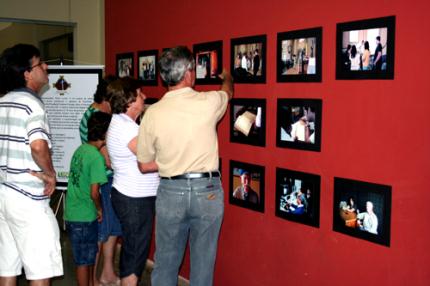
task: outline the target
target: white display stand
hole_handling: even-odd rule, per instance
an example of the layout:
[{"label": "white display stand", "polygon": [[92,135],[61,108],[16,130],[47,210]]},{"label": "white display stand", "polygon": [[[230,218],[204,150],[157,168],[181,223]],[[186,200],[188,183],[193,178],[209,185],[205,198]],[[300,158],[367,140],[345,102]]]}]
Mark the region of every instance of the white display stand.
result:
[{"label": "white display stand", "polygon": [[[61,193],[55,203],[54,210],[55,214],[60,223],[63,219],[57,215],[62,205],[64,211],[65,202],[64,198],[67,185],[71,158],[74,152],[81,144],[79,129],[79,124],[84,112],[93,101],[93,97],[98,84],[102,77],[104,66],[70,65],[58,66],[48,65],[49,83],[42,95],[42,101],[44,102],[48,117],[52,138],[52,157],[53,163],[57,176],[57,188]],[[63,220],[63,230],[65,226]]]}]

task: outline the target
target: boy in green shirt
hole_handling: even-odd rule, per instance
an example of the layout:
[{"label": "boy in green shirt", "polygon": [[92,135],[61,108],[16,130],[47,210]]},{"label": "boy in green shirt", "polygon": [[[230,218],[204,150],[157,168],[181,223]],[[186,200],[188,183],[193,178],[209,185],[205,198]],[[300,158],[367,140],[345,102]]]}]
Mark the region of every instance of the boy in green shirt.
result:
[{"label": "boy in green shirt", "polygon": [[92,280],[94,268],[95,258],[98,251],[98,221],[102,221],[102,211],[99,190],[99,186],[107,182],[105,160],[99,151],[105,144],[105,136],[112,116],[103,112],[97,112],[92,115],[88,121],[88,143],[82,144],[74,153],[71,162],[69,179],[66,197],[66,204],[64,218],[66,222],[66,226],[72,245],[74,260],[77,267],[76,272],[78,285],[94,285]]}]

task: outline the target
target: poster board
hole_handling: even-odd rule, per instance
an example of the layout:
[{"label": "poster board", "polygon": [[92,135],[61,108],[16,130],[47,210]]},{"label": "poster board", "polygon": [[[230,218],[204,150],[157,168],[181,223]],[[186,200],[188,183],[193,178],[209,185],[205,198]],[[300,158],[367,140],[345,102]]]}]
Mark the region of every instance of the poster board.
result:
[{"label": "poster board", "polygon": [[52,139],[52,157],[53,163],[57,176],[57,185],[58,189],[65,188],[67,184],[71,157],[76,149],[81,145],[81,141],[79,133],[79,124],[84,112],[93,101],[93,96],[96,90],[98,84],[102,77],[104,66],[48,66],[49,80],[49,86],[42,96],[48,116]]}]

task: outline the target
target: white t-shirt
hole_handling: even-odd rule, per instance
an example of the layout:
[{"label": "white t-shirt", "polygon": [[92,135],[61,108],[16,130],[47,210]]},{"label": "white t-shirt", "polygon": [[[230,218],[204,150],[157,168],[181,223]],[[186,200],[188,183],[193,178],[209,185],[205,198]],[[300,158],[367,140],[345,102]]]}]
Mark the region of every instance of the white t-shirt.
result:
[{"label": "white t-shirt", "polygon": [[136,155],[132,153],[128,146],[129,142],[137,136],[139,127],[130,117],[125,114],[113,114],[111,122],[107,134],[107,146],[109,155],[114,172],[113,183],[113,187],[123,194],[130,197],[142,197],[155,196],[159,183],[159,177],[158,172],[143,174],[139,171]]}]

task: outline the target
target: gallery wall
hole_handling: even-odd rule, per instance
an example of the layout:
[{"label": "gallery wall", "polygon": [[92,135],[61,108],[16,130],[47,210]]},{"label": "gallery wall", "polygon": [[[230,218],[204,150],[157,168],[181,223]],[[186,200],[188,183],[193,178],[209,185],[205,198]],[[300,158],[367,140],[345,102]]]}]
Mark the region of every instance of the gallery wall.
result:
[{"label": "gallery wall", "polygon": [[[265,84],[235,84],[235,98],[263,98],[267,99],[266,148],[229,142],[229,110],[218,128],[223,180],[225,191],[225,217],[221,232],[215,274],[215,285],[344,285],[428,285],[430,257],[427,248],[430,237],[430,222],[428,218],[430,151],[427,113],[430,106],[430,87],[427,69],[430,65],[428,53],[430,26],[427,0],[410,2],[401,0],[326,1],[312,0],[299,2],[287,0],[257,1],[198,1],[194,0],[178,1],[122,1],[106,0],[106,64],[108,73],[115,73],[115,56],[119,53],[168,48],[177,45],[186,45],[191,48],[193,44],[223,39],[223,61],[225,68],[230,68],[230,38],[267,34],[267,75]],[[396,15],[396,32],[394,80],[335,80],[336,23],[380,17]],[[333,231],[333,216],[334,176],[387,185],[392,187],[391,224],[391,238],[389,247]],[[276,83],[276,38],[278,32],[319,27],[323,28],[322,43],[322,81],[318,83]],[[321,152],[316,152],[276,147],[276,106],[278,98],[315,98],[323,101]],[[282,219],[275,216],[276,167],[321,175],[320,219],[318,228]],[[230,160],[265,166],[265,204],[264,213],[229,204],[228,197]],[[159,82],[158,86],[145,88],[147,96],[160,98],[165,90]],[[181,271],[182,276],[188,277],[189,261],[187,256]],[[217,86],[196,86],[197,90],[209,90]]]}]

